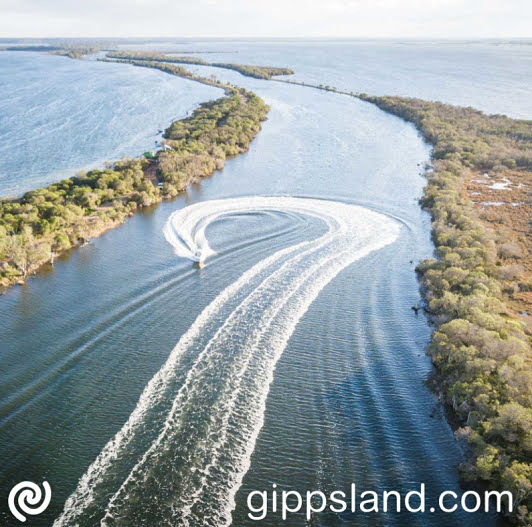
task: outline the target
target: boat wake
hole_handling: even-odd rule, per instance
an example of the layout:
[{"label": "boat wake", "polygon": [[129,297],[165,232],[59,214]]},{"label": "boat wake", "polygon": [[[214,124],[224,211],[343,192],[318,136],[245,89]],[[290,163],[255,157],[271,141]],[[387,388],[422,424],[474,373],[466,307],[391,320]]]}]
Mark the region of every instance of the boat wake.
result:
[{"label": "boat wake", "polygon": [[62,515],[55,521],[54,526],[133,525],[226,526],[231,524],[236,493],[249,467],[256,440],[263,423],[267,396],[276,365],[298,322],[323,288],[344,268],[368,254],[393,242],[399,234],[399,224],[386,216],[358,206],[323,200],[286,197],[243,197],[198,203],[173,213],[164,227],[164,235],[178,256],[201,262],[215,254],[208,242],[206,231],[216,220],[264,212],[310,217],[322,223],[326,231],[314,239],[301,241],[262,259],[221,292],[203,311],[179,341],[163,366],[145,388],[134,411],[122,428],[104,448],[79,482],[77,488],[67,501]]}]

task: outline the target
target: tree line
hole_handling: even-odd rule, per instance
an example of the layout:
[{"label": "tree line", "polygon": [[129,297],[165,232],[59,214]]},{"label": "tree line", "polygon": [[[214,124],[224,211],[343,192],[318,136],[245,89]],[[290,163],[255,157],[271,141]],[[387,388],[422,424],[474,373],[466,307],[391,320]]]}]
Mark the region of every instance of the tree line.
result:
[{"label": "tree line", "polygon": [[511,518],[521,526],[532,526],[532,356],[528,331],[524,324],[511,316],[505,305],[505,281],[515,281],[518,288],[531,291],[530,279],[505,272],[520,257],[526,257],[520,247],[510,247],[504,235],[487,228],[479,219],[464,189],[465,179],[480,171],[500,172],[512,168],[529,172],[532,168],[532,121],[518,120],[499,115],[488,115],[476,110],[410,98],[392,97],[372,97],[362,93],[361,98],[416,125],[427,141],[433,145],[433,170],[427,173],[428,181],[422,204],[431,212],[433,238],[437,251],[437,258],[424,261],[417,267],[430,315],[437,326],[429,348],[432,359],[441,376],[441,388],[447,402],[462,422],[455,435],[466,442],[469,455],[461,468],[464,479],[487,482],[491,487],[512,491],[517,506]]},{"label": "tree line", "polygon": [[288,68],[229,63],[225,63],[215,62],[211,63],[200,58],[177,56],[172,56],[161,52],[139,51],[115,51],[107,54],[108,58],[123,60],[146,61],[154,61],[167,63],[188,64],[201,65],[234,70],[245,76],[268,80],[275,76],[282,75],[290,75],[295,72]]}]

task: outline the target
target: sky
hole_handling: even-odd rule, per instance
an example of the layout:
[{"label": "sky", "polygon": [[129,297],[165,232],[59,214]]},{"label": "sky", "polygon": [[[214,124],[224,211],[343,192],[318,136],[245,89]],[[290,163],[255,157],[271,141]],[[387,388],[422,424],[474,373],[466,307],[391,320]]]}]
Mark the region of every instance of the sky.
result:
[{"label": "sky", "polygon": [[532,0],[526,0],[98,0],[0,0],[0,37],[255,37],[438,38],[511,38],[532,36]]}]

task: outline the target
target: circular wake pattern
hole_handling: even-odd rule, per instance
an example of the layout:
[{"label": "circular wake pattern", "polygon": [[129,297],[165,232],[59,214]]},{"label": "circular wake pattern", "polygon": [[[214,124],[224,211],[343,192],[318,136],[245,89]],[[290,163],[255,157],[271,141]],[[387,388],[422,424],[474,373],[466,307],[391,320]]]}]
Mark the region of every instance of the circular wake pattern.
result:
[{"label": "circular wake pattern", "polygon": [[[399,234],[399,225],[388,217],[362,207],[329,201],[288,197],[245,197],[198,203],[173,213],[164,228],[164,235],[178,256],[201,262],[215,255],[207,240],[206,229],[217,220],[265,212],[311,217],[323,223],[326,232],[312,240],[305,240],[278,251],[258,262],[218,295],[203,311],[179,341],[163,366],[145,388],[135,409],[123,427],[105,447],[80,481],[76,490],[69,498],[54,526],[119,525],[227,526],[231,524],[236,493],[248,468],[257,437],[263,423],[266,401],[275,366],[298,322],[322,289],[345,267],[368,254],[393,242]],[[208,265],[217,265],[214,257]]]}]

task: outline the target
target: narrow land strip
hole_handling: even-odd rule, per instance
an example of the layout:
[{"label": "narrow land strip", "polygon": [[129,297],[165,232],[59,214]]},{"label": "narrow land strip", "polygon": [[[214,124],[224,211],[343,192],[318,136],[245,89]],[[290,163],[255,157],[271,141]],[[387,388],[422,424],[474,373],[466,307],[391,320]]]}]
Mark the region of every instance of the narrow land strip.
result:
[{"label": "narrow land strip", "polygon": [[120,224],[136,210],[175,196],[184,190],[190,183],[222,169],[227,159],[246,151],[266,118],[269,108],[258,96],[247,90],[195,75],[176,65],[143,62],[135,65],[159,69],[168,73],[224,89],[225,97],[201,105],[190,117],[172,123],[163,135],[166,139],[162,150],[141,158],[123,160],[106,169],[92,170],[86,174],[63,180],[48,186],[25,193],[21,198],[0,200],[0,287],[6,288],[16,283],[23,283],[29,274],[48,264],[53,265],[55,257],[100,235],[107,230]]}]

